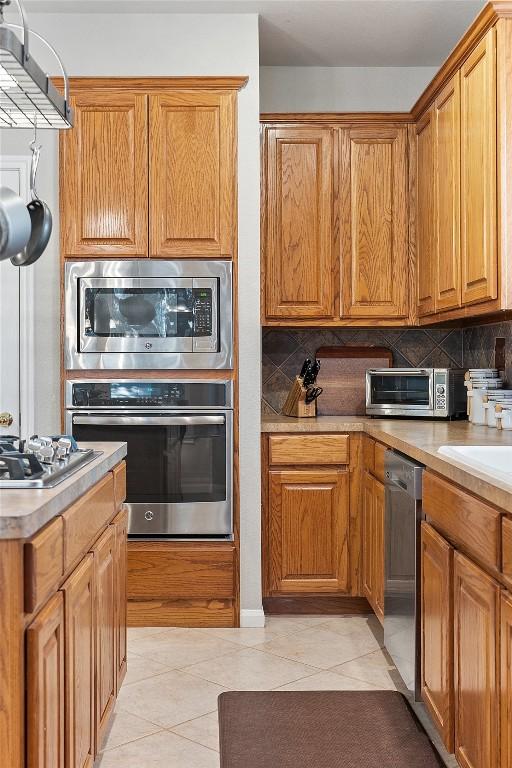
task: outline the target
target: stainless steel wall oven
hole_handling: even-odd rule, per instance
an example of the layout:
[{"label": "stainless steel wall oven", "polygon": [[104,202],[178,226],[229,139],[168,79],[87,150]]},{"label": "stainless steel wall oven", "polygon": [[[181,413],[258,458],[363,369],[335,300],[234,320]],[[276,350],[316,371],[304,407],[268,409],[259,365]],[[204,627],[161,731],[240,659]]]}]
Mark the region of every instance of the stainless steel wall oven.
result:
[{"label": "stainless steel wall oven", "polygon": [[159,369],[163,368],[232,369],[233,330],[232,311],[232,265],[229,261],[195,260],[126,260],[93,260],[86,262],[67,262],[65,270],[65,369]]},{"label": "stainless steel wall oven", "polygon": [[124,441],[128,444],[127,467],[127,504],[129,516],[128,536],[151,538],[231,538],[233,531],[232,497],[233,429],[233,394],[231,381],[89,380],[66,381],[66,428],[79,442],[96,441]]}]

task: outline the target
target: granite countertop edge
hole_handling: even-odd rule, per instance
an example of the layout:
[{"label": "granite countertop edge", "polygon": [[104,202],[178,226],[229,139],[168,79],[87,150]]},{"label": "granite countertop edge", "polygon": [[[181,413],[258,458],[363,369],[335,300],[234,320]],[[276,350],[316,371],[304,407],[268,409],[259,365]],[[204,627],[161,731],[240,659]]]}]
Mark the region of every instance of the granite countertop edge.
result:
[{"label": "granite countertop edge", "polygon": [[291,433],[310,434],[326,432],[362,432],[409,457],[482,499],[512,514],[512,486],[483,472],[438,453],[440,445],[452,444],[497,445],[512,445],[512,432],[499,431],[479,426],[474,426],[465,421],[446,422],[440,421],[373,419],[363,416],[324,416],[300,419],[277,415],[262,418],[261,433]]},{"label": "granite countertop edge", "polygon": [[98,482],[127,455],[127,443],[83,443],[80,447],[90,447],[97,451],[101,451],[101,455],[63,482],[51,489],[0,489],[0,540],[17,539],[28,539],[75,502]]}]

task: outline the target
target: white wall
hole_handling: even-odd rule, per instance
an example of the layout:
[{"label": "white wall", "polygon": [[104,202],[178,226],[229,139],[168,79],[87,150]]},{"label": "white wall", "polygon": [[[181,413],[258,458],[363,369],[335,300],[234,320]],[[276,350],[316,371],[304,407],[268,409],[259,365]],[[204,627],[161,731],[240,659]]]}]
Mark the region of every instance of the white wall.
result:
[{"label": "white wall", "polygon": [[260,112],[355,111],[408,111],[437,71],[436,67],[342,67],[260,67]]},{"label": "white wall", "polygon": [[[30,14],[31,27],[45,36],[60,52],[70,75],[109,76],[249,75],[249,84],[239,95],[239,234],[240,400],[241,582],[242,609],[261,609],[260,546],[260,480],[259,463],[261,352],[259,297],[259,92],[258,20],[256,15],[116,14]],[[42,133],[44,148],[40,164],[39,193],[49,203],[55,218],[55,228],[49,248],[35,267],[37,292],[37,360],[39,374],[36,411],[39,415],[38,428],[42,433],[59,429],[59,321],[58,172],[57,140],[54,133]],[[0,134],[0,154],[27,154],[30,134],[2,130]]]}]

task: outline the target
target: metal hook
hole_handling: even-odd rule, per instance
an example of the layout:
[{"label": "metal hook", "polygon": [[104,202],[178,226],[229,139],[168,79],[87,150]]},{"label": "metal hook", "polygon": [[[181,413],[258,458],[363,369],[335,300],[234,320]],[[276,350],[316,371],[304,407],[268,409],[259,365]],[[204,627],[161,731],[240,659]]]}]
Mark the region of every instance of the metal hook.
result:
[{"label": "metal hook", "polygon": [[38,198],[37,192],[35,186],[36,176],[40,153],[42,146],[37,144],[37,114],[34,117],[34,138],[30,141],[29,146],[32,152],[32,159],[30,173],[30,191],[32,200],[37,200]]}]

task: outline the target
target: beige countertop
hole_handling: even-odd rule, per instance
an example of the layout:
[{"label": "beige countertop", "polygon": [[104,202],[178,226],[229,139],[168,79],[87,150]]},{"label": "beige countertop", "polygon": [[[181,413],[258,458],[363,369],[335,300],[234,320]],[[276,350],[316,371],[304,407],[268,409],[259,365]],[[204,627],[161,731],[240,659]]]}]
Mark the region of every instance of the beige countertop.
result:
[{"label": "beige countertop", "polygon": [[0,539],[21,539],[30,537],[52,519],[61,513],[92,487],[109,471],[125,457],[127,452],[126,443],[116,442],[100,442],[96,443],[81,443],[80,447],[92,448],[102,454],[75,473],[68,479],[50,489],[12,489],[0,488]]},{"label": "beige countertop", "polygon": [[486,500],[512,513],[512,466],[511,471],[511,485],[496,479],[487,474],[438,453],[439,446],[446,445],[512,446],[512,431],[501,431],[483,426],[475,426],[466,421],[444,421],[385,419],[372,419],[365,417],[335,416],[324,416],[300,419],[282,416],[262,418],[262,429],[263,433],[363,432],[392,448],[401,452]]}]

